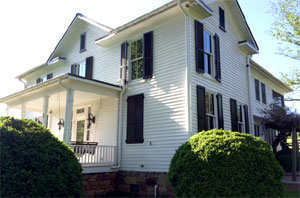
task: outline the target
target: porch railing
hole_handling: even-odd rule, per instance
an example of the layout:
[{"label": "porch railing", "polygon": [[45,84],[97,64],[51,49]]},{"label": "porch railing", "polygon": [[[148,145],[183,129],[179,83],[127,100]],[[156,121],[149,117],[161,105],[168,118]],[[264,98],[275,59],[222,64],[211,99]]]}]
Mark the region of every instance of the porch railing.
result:
[{"label": "porch railing", "polygon": [[76,145],[72,145],[70,146],[71,148],[74,152],[77,158],[82,165],[87,165],[104,166],[115,165],[116,150],[116,146],[98,145],[83,145],[80,144]]}]

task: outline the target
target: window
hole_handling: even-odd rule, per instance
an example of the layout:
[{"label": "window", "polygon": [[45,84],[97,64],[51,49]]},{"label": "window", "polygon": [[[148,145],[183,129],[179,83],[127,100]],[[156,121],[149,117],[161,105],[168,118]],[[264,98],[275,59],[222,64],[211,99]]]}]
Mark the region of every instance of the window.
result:
[{"label": "window", "polygon": [[47,74],[47,80],[54,78],[53,77],[53,73],[49,73],[51,74]]},{"label": "window", "polygon": [[219,9],[219,28],[224,31],[225,31],[225,15],[224,11],[220,6]]},{"label": "window", "polygon": [[203,32],[204,42],[204,72],[209,74],[212,75],[212,53],[211,40],[211,36],[208,32],[204,30]]},{"label": "window", "polygon": [[265,84],[263,83],[261,83],[261,89],[262,97],[262,101],[265,105],[266,103],[266,91]]},{"label": "window", "polygon": [[143,131],[144,111],[144,94],[138,94],[140,95],[129,96],[127,99],[127,131],[126,142],[127,144],[142,143],[144,142],[143,135]]},{"label": "window", "polygon": [[259,82],[256,78],[255,80],[255,90],[256,100],[259,101],[260,101],[260,95]]},{"label": "window", "polygon": [[258,125],[254,125],[254,134],[256,137],[260,137],[260,126]]},{"label": "window", "polygon": [[36,81],[36,84],[42,83],[43,81],[43,79],[42,78],[38,78]]},{"label": "window", "polygon": [[238,132],[244,133],[242,132],[244,132],[244,127],[243,116],[243,112],[242,108],[243,109],[241,104],[237,104],[237,112],[238,128]]},{"label": "window", "polygon": [[143,39],[141,39],[131,42],[131,55],[130,62],[132,71],[131,72],[131,79],[133,80],[138,79],[143,77]]},{"label": "window", "polygon": [[86,77],[86,61],[82,61],[82,62],[75,64],[74,63],[71,67],[71,73],[75,75],[77,75],[82,77]]},{"label": "window", "polygon": [[274,91],[272,92],[273,98],[273,103],[282,107],[284,107],[284,100],[282,95]]},{"label": "window", "polygon": [[82,33],[80,36],[80,52],[82,52],[86,50],[86,33]]},{"label": "window", "polygon": [[206,92],[205,95],[206,114],[206,122],[207,130],[213,129],[216,128],[215,123],[215,116],[214,99],[214,94]]}]

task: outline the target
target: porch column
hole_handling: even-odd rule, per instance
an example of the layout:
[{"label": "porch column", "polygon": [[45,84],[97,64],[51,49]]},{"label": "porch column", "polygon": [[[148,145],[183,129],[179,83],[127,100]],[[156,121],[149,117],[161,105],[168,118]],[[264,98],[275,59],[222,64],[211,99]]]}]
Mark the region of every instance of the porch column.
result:
[{"label": "porch column", "polygon": [[48,118],[47,113],[48,115],[48,110],[49,96],[45,95],[44,97],[43,104],[43,121],[42,125],[45,127],[47,127],[48,122]]},{"label": "porch column", "polygon": [[73,108],[74,94],[74,90],[71,89],[67,89],[66,103],[65,114],[64,128],[64,132],[63,141],[69,145],[70,145],[71,139],[72,122],[73,112]]},{"label": "porch column", "polygon": [[7,104],[6,109],[6,116],[9,116],[10,110],[10,108]]},{"label": "porch column", "polygon": [[21,119],[24,119],[26,116],[26,111],[25,106],[23,103],[21,106]]}]

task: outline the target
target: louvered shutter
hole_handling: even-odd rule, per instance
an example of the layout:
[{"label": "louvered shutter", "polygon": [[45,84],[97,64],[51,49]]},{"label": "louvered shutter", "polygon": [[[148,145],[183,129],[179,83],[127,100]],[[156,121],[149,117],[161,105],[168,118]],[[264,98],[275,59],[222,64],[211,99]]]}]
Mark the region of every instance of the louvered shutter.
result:
[{"label": "louvered shutter", "polygon": [[216,69],[215,79],[220,82],[221,82],[221,70],[220,55],[220,43],[219,38],[217,34],[216,33],[214,37],[215,49],[215,71]]},{"label": "louvered shutter", "polygon": [[128,54],[127,56],[128,48],[128,43],[126,40],[125,42],[121,44],[121,51],[120,68],[120,79],[124,79],[126,84],[127,81],[127,64]]},{"label": "louvered shutter", "polygon": [[222,96],[219,92],[216,96],[217,97],[217,101],[218,117],[218,128],[220,129],[224,129],[224,124],[223,111]]},{"label": "louvered shutter", "polygon": [[231,117],[231,121],[232,131],[238,131],[238,127],[237,112],[237,105],[236,100],[232,99],[230,99],[230,103]]},{"label": "louvered shutter", "polygon": [[248,135],[250,133],[249,124],[248,110],[248,106],[246,105],[244,105],[244,110],[245,124],[245,131]]},{"label": "louvered shutter", "polygon": [[143,53],[143,61],[144,67],[143,74],[143,78],[146,79],[152,78],[153,72],[153,31],[149,32],[144,34]]},{"label": "louvered shutter", "polygon": [[86,58],[86,75],[85,77],[89,79],[92,79],[93,77],[93,56]]},{"label": "louvered shutter", "polygon": [[256,100],[260,101],[260,93],[259,82],[256,78],[255,81],[255,90]]},{"label": "louvered shutter", "polygon": [[198,127],[198,132],[200,132],[204,130],[207,130],[206,121],[206,112],[205,95],[205,88],[199,85],[197,85],[197,109]]},{"label": "louvered shutter", "polygon": [[195,26],[195,52],[196,62],[196,71],[202,73],[204,73],[204,48],[203,31],[203,24],[195,20],[194,24]]},{"label": "louvered shutter", "polygon": [[143,131],[144,111],[144,94],[139,94],[141,95],[137,95],[128,97],[127,102],[127,128],[126,143],[130,144],[131,143],[143,143],[144,139],[143,138]]},{"label": "louvered shutter", "polygon": [[72,64],[71,67],[71,74],[74,74],[75,76],[76,72],[76,64]]}]

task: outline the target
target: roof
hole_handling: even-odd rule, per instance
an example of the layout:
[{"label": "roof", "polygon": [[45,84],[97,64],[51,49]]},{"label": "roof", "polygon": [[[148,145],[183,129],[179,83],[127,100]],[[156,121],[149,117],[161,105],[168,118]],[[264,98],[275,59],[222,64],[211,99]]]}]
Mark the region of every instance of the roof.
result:
[{"label": "roof", "polygon": [[292,89],[286,85],[281,81],[265,69],[253,60],[251,58],[250,62],[252,70],[253,69],[259,73],[259,74],[263,75],[269,79],[277,85],[282,89],[287,92],[291,92],[294,90]]},{"label": "roof", "polygon": [[67,79],[74,80],[87,83],[92,84],[103,87],[119,91],[123,90],[122,89],[122,87],[118,85],[113,84],[102,81],[92,79],[88,79],[83,77],[78,76],[68,73],[63,75],[62,75],[52,79],[46,81],[39,84],[26,89],[12,94],[8,96],[1,98],[0,99],[0,103],[4,103],[15,98],[22,96],[23,94],[27,94],[31,92],[33,92],[40,89],[43,89],[49,85],[59,82],[61,80]]},{"label": "roof", "polygon": [[87,17],[80,13],[77,13],[71,23],[68,27],[64,34],[58,43],[48,59],[47,62],[48,63],[54,57],[52,57],[56,50],[60,45],[65,37],[68,33],[76,21],[76,20],[80,19],[84,21],[101,29],[107,32],[111,32],[112,28],[111,28],[107,26],[97,22]]}]

